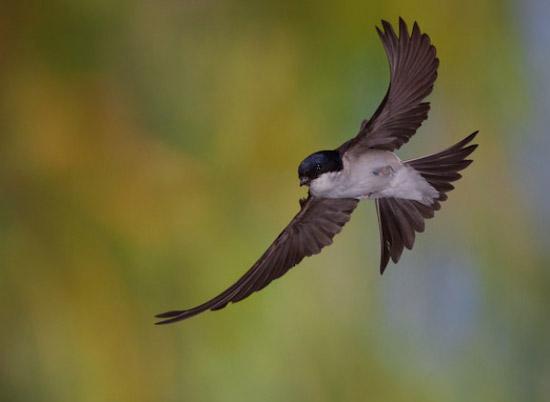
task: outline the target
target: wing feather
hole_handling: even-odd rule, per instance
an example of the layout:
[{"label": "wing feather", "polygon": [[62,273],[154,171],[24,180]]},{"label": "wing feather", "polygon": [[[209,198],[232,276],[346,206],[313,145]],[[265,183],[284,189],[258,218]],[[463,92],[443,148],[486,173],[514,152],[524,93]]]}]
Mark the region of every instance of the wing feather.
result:
[{"label": "wing feather", "polygon": [[301,210],[254,265],[235,283],[219,295],[208,301],[191,309],[171,311],[157,315],[157,317],[166,319],[156,324],[164,324],[179,321],[193,316],[208,310],[218,310],[224,308],[227,304],[237,302],[260,290],[295,266],[305,257],[319,253],[322,248],[332,243],[334,237],[350,219],[351,214],[359,201],[355,199],[340,199],[318,198],[311,196],[301,204]]},{"label": "wing feather", "polygon": [[422,101],[432,92],[434,83],[437,77],[437,70],[439,63],[435,48],[426,34],[421,32],[417,23],[413,23],[413,28],[410,34],[405,22],[400,17],[399,22],[399,35],[396,34],[392,26],[386,21],[382,21],[382,29],[376,28],[382,42],[387,55],[390,68],[390,83],[386,95],[371,119],[363,121],[358,134],[339,148],[340,152],[360,152],[365,149],[372,148],[394,151],[408,141],[426,118],[430,108],[430,103]]}]

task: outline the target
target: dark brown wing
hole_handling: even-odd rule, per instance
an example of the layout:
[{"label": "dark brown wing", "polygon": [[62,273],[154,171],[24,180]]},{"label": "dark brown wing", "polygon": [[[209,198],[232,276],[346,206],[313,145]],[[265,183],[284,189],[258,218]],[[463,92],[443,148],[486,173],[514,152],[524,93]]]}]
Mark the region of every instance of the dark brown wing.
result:
[{"label": "dark brown wing", "polygon": [[322,248],[332,243],[333,237],[338,233],[349,219],[358,202],[356,199],[338,199],[318,198],[310,196],[302,205],[301,210],[254,265],[233,285],[216,297],[196,307],[186,310],[172,311],[157,315],[158,318],[168,318],[156,324],[171,323],[191,317],[207,310],[216,310],[224,308],[229,302],[237,302],[247,297],[254,292],[260,290],[295,266],[305,257],[319,253]]},{"label": "dark brown wing", "polygon": [[382,21],[383,32],[377,27],[378,33],[383,43],[388,59],[390,67],[390,84],[384,99],[370,120],[364,120],[356,137],[347,142],[339,148],[342,153],[351,150],[359,152],[367,148],[373,148],[393,151],[408,141],[427,117],[430,106],[429,102],[422,102],[424,98],[430,94],[437,76],[438,61],[435,48],[431,43],[428,35],[421,33],[417,23],[413,25],[412,33],[409,35],[405,22],[400,17],[399,22],[399,38],[395,33],[391,25],[387,21]]},{"label": "dark brown wing", "polygon": [[438,203],[431,206],[427,206],[417,201],[412,200],[389,198],[376,199],[376,206],[379,223],[381,248],[380,273],[384,272],[391,257],[394,263],[398,262],[405,247],[412,249],[415,238],[415,232],[424,232],[424,220],[434,216],[434,211],[440,207]]},{"label": "dark brown wing", "polygon": [[376,204],[379,222],[381,247],[380,271],[383,273],[390,259],[395,263],[399,260],[404,248],[412,249],[415,238],[415,232],[424,232],[424,220],[433,217],[435,212],[441,208],[440,203],[447,199],[447,193],[455,188],[451,183],[463,177],[459,172],[471,164],[472,160],[466,158],[477,148],[476,144],[468,145],[478,133],[474,132],[463,140],[441,152],[428,156],[405,162],[408,165],[412,167],[424,177],[439,193],[439,197],[431,206],[425,205],[417,201],[404,199],[386,198],[377,199]]}]

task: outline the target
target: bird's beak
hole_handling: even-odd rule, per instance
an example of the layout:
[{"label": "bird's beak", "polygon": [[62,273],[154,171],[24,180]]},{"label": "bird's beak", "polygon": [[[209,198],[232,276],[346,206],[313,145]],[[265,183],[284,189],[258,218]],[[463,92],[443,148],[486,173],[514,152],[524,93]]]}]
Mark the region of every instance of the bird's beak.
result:
[{"label": "bird's beak", "polygon": [[308,185],[310,181],[308,177],[301,177],[300,180],[300,186]]}]

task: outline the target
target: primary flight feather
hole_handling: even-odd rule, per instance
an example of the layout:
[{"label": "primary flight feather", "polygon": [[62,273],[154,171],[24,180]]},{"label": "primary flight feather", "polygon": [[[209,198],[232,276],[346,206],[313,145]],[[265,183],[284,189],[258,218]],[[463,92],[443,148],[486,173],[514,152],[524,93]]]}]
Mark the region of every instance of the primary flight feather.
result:
[{"label": "primary flight feather", "polygon": [[424,231],[424,220],[433,217],[441,202],[447,199],[446,193],[454,188],[451,183],[462,177],[458,172],[473,162],[467,158],[478,145],[471,144],[476,132],[443,151],[424,157],[402,162],[393,152],[409,140],[427,117],[431,105],[423,100],[432,92],[439,63],[435,48],[428,37],[415,22],[410,33],[404,21],[399,18],[399,35],[388,22],[382,20],[382,30],[377,29],[390,64],[390,85],[383,100],[371,118],[363,121],[357,135],[334,150],[316,152],[302,161],[298,169],[300,184],[309,186],[308,197],[300,201],[301,209],[254,265],[235,283],[219,295],[194,308],[165,312],[156,316],[163,319],[156,324],[164,324],[179,321],[209,310],[218,310],[233,302],[237,302],[260,290],[295,266],[305,257],[319,253],[324,247],[332,243],[333,238],[347,222],[360,200],[374,199],[379,221],[381,249],[380,271],[383,273],[390,259],[395,263],[399,260],[404,248],[412,249],[416,232]]}]

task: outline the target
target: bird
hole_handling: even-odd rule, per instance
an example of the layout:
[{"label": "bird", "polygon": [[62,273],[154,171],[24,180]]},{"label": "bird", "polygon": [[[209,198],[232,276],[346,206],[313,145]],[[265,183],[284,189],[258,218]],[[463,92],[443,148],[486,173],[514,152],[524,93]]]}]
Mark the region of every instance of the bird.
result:
[{"label": "bird", "polygon": [[298,167],[299,185],[308,187],[307,196],[299,201],[300,210],[269,247],[244,275],[219,295],[193,308],[170,311],[155,316],[160,319],[156,324],[169,324],[192,317],[209,310],[215,311],[242,300],[262,289],[297,265],[306,257],[318,254],[325,247],[332,244],[334,236],[341,231],[361,200],[374,200],[378,217],[380,241],[380,273],[384,273],[391,258],[395,264],[399,261],[404,248],[412,249],[416,233],[424,232],[426,219],[432,218],[454,186],[450,184],[462,177],[459,172],[473,163],[468,157],[478,146],[472,143],[479,131],[474,132],[457,143],[441,151],[415,159],[403,161],[394,152],[407,143],[428,116],[430,104],[424,100],[433,90],[439,64],[435,48],[429,36],[421,31],[418,23],[414,22],[411,32],[401,16],[398,21],[398,32],[384,19],[376,29],[386,53],[390,70],[390,83],[383,99],[371,118],[363,120],[356,135],[335,149],[316,152],[305,158]]}]

